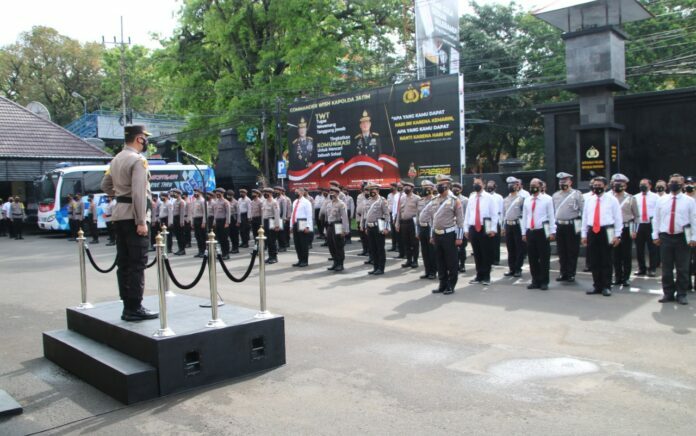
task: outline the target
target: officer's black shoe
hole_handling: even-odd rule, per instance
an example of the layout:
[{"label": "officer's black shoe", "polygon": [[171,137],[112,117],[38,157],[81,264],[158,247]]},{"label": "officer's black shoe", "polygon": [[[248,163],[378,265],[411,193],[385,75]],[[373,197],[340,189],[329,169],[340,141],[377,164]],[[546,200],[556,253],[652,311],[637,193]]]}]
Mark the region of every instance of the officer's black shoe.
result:
[{"label": "officer's black shoe", "polygon": [[274,264],[278,262],[279,261],[275,258],[270,258],[265,261],[266,264]]},{"label": "officer's black shoe", "polygon": [[612,292],[610,288],[606,288],[602,291],[602,295],[606,297],[608,297],[612,295]]},{"label": "officer's black shoe", "polygon": [[116,245],[115,242],[109,242],[105,245],[108,246],[112,246]]},{"label": "officer's black shoe", "polygon": [[[230,260],[230,256],[228,255],[226,255],[221,258],[224,260]],[[202,255],[201,257],[203,257]]]},{"label": "officer's black shoe", "polygon": [[567,278],[564,276],[560,276],[556,278],[557,283],[558,282],[562,282],[567,281]]},{"label": "officer's black shoe", "polygon": [[655,270],[649,270],[647,274],[648,277],[655,277],[656,275],[656,274]]},{"label": "officer's black shoe", "polygon": [[481,280],[480,284],[484,286],[486,286],[490,285],[490,280],[488,279],[483,279],[485,280]]},{"label": "officer's black shoe", "polygon": [[417,268],[418,266],[418,262],[414,261],[412,261],[411,264],[411,268]]},{"label": "officer's black shoe", "polygon": [[286,248],[282,247],[277,251],[282,252],[286,252],[287,250]]},{"label": "officer's black shoe", "polygon": [[566,280],[566,282],[570,283],[575,282],[575,276],[569,276]]},{"label": "officer's black shoe", "polygon": [[477,278],[475,278],[471,280],[470,279],[469,284],[480,284],[481,282],[482,281]]},{"label": "officer's black shoe", "polygon": [[597,289],[592,289],[594,290],[590,290],[586,291],[586,294],[589,295],[599,294],[603,292],[602,291]]},{"label": "officer's black shoe", "polygon": [[92,244],[99,244],[99,241],[97,240],[93,240],[89,242]]},{"label": "officer's black shoe", "polygon": [[673,295],[669,295],[665,294],[662,298],[657,301],[660,303],[666,303],[673,302],[675,301],[675,297]]},{"label": "officer's black shoe", "polygon": [[540,286],[534,283],[532,283],[527,286],[527,289],[538,289]]},{"label": "officer's black shoe", "polygon": [[185,250],[181,250],[176,252],[173,254],[176,256],[186,255]]},{"label": "officer's black shoe", "polygon": [[444,295],[449,295],[454,293],[454,289],[450,287],[447,287],[443,292]]},{"label": "officer's black shoe", "polygon": [[583,272],[588,273],[586,272],[591,272],[591,269],[589,267],[585,267],[583,270]]},{"label": "officer's black shoe", "polygon": [[513,276],[516,278],[518,278],[522,276],[522,272],[520,271],[516,271]]},{"label": "officer's black shoe", "polygon": [[620,284],[624,287],[630,287],[630,282],[629,280],[625,280]]},{"label": "officer's black shoe", "polygon": [[306,262],[302,262],[300,263],[298,263],[300,264],[296,266],[300,267],[307,267],[308,265],[308,263]]},{"label": "officer's black shoe", "polygon": [[368,271],[368,275],[374,275],[376,271],[377,270],[371,270],[373,271]]},{"label": "officer's black shoe", "polygon": [[466,269],[465,267],[461,267],[457,270],[461,273],[466,273]]},{"label": "officer's black shoe", "polygon": [[381,269],[376,269],[378,270],[375,270],[373,275],[383,275],[384,273],[385,272]]},{"label": "officer's black shoe", "polygon": [[549,285],[543,284],[539,287],[540,290],[545,291],[549,289],[548,286]]},{"label": "officer's black shoe", "polygon": [[334,272],[339,272],[344,270],[344,269],[343,265],[338,265],[334,268]]},{"label": "officer's black shoe", "polygon": [[364,264],[368,265],[367,264],[371,265],[374,264],[372,260],[366,260],[368,261],[364,261]]},{"label": "officer's black shoe", "polygon": [[299,262],[292,264],[292,267],[299,267],[301,263],[302,262]]},{"label": "officer's black shoe", "polygon": [[434,274],[432,274],[428,276],[428,279],[432,280],[436,279],[436,275]]},{"label": "officer's black shoe", "polygon": [[410,262],[406,262],[402,264],[401,265],[402,268],[407,268],[411,267],[411,263]]},{"label": "officer's black shoe", "polygon": [[633,275],[638,276],[643,276],[647,275],[647,271],[645,270],[641,270],[637,272]]},{"label": "officer's black shoe", "polygon": [[356,255],[359,256],[368,256],[368,252],[362,251],[364,252],[362,252]]},{"label": "officer's black shoe", "polygon": [[333,266],[327,268],[327,270],[332,271],[334,271],[337,267],[337,265],[336,264],[332,265]]},{"label": "officer's black shoe", "polygon": [[515,273],[513,271],[509,271],[503,274],[506,277],[512,277]]},{"label": "officer's black shoe", "polygon": [[432,293],[444,293],[444,291],[448,288],[442,288],[438,287],[440,288],[434,289],[430,292]]},{"label": "officer's black shoe", "polygon": [[678,295],[677,298],[677,302],[681,305],[688,305],[687,296],[685,295]]},{"label": "officer's black shoe", "polygon": [[240,248],[249,248],[249,245],[247,244],[242,244],[241,243]]},{"label": "officer's black shoe", "polygon": [[233,249],[233,250],[229,252],[232,254],[238,254],[239,252],[239,250],[237,249]]},{"label": "officer's black shoe", "polygon": [[139,321],[146,320],[157,319],[159,315],[157,312],[153,312],[141,306],[136,309],[124,309],[122,313],[121,319],[125,321]]},{"label": "officer's black shoe", "polygon": [[423,274],[425,275],[422,275],[418,278],[423,279],[428,279],[430,276],[427,274]]}]

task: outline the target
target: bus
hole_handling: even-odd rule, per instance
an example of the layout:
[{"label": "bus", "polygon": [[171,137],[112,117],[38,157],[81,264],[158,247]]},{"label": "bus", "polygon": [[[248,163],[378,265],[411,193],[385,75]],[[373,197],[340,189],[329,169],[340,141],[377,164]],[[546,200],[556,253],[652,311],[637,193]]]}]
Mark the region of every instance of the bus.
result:
[{"label": "bus", "polygon": [[[69,221],[67,201],[67,196],[79,193],[83,195],[82,200],[85,204],[85,211],[88,211],[88,195],[93,194],[98,206],[98,228],[105,228],[103,209],[108,200],[106,196],[101,190],[101,181],[109,165],[66,166],[60,165],[55,169],[43,175],[36,183],[39,203],[38,212],[38,225],[40,229],[47,230],[69,231]],[[191,194],[195,188],[203,189],[204,183],[206,192],[212,192],[216,186],[214,170],[206,165],[195,166],[178,163],[171,163],[150,160],[149,165],[151,190],[153,194],[168,192],[172,189],[177,188],[184,192]]]}]

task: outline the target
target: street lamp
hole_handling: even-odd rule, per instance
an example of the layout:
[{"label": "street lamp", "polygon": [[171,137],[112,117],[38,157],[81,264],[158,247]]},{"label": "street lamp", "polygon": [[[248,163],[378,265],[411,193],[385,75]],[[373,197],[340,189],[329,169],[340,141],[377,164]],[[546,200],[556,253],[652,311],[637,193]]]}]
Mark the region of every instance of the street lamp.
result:
[{"label": "street lamp", "polygon": [[71,94],[72,97],[75,98],[82,100],[84,109],[84,114],[86,117],[87,113],[87,106],[86,99],[81,95],[75,91],[74,90]]}]

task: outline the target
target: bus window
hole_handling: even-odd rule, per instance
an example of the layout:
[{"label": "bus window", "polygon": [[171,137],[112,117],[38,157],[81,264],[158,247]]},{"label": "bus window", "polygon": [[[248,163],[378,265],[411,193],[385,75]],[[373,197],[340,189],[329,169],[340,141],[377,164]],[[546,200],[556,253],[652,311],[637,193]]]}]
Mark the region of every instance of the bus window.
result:
[{"label": "bus window", "polygon": [[76,172],[72,173],[68,173],[63,175],[63,179],[60,198],[61,198],[61,204],[67,204],[67,195],[73,195],[77,193],[83,193],[82,174],[81,172]]},{"label": "bus window", "polygon": [[84,172],[83,184],[84,191],[82,193],[86,195],[91,194],[98,194],[102,193],[101,186],[101,182],[104,175],[104,171],[90,171],[88,172]]}]

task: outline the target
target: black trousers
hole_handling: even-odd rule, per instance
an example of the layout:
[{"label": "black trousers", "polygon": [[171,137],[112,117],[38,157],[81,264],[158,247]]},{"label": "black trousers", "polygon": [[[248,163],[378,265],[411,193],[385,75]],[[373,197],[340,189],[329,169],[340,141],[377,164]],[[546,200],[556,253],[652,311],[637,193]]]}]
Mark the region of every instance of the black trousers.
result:
[{"label": "black trousers", "polygon": [[229,229],[229,238],[231,242],[232,250],[234,251],[238,251],[240,243],[239,242],[239,238],[240,228],[236,226],[237,222],[236,217],[231,217]]},{"label": "black trousers", "polygon": [[501,229],[500,225],[498,225],[497,232],[492,239],[493,255],[492,263],[497,265],[500,263],[501,241],[500,231]]},{"label": "black trousers", "polygon": [[288,248],[289,246],[289,220],[284,219],[282,220],[283,224],[283,228],[278,232],[278,241],[279,247],[284,248]]},{"label": "black trousers", "polygon": [[99,236],[98,223],[92,220],[89,221],[90,231],[90,235],[92,239],[92,241],[98,242],[99,240]]},{"label": "black trousers", "polygon": [[194,232],[197,244],[198,254],[203,254],[206,249],[206,230],[203,224],[203,217],[199,217],[193,219]]},{"label": "black trousers", "polygon": [[508,253],[508,263],[509,271],[516,272],[521,272],[526,254],[526,244],[522,240],[521,229],[519,224],[511,225],[505,224],[505,240]]},{"label": "black trousers", "polygon": [[[661,242],[660,249],[660,253],[662,265],[662,283],[663,293],[667,296],[681,295],[686,295],[690,287],[689,278],[690,248],[683,233],[674,235],[670,235],[666,233],[660,233],[659,238]],[[675,269],[676,271],[676,281],[675,278]]]},{"label": "black trousers", "polygon": [[439,282],[439,289],[444,290],[448,288],[454,289],[458,279],[458,264],[456,240],[456,233],[452,232],[442,235],[434,234],[434,248],[436,259]]},{"label": "black trousers", "polygon": [[185,221],[183,228],[183,233],[185,245],[187,246],[191,245],[192,239],[191,222],[187,221]]},{"label": "black trousers", "polygon": [[[69,219],[70,239],[71,237],[73,239],[77,237],[78,228],[77,224],[77,220],[73,219]],[[12,228],[15,226],[12,226],[11,232],[10,236],[14,236],[13,233],[14,229]]]},{"label": "black trousers", "polygon": [[468,244],[468,242],[467,238],[463,238],[462,244],[461,245],[457,247],[457,251],[458,261],[460,269],[465,268],[465,264],[467,257],[467,253],[466,249]]},{"label": "black trousers", "polygon": [[322,239],[324,234],[324,220],[319,217],[320,209],[314,209],[314,220],[317,224],[317,228],[319,236],[319,239]]},{"label": "black trousers", "polygon": [[631,272],[632,241],[630,229],[627,227],[623,227],[620,238],[620,244],[613,249],[613,261],[614,277],[617,282],[622,282],[630,278]]},{"label": "black trousers", "polygon": [[215,228],[216,238],[221,248],[221,252],[222,256],[227,256],[230,250],[229,243],[228,228],[225,227],[226,219],[222,218],[223,219],[215,219]]},{"label": "black trousers", "polygon": [[345,245],[345,239],[343,234],[337,234],[335,231],[335,223],[327,223],[327,241],[330,254],[333,259],[334,265],[343,265],[345,258],[345,253],[344,249]]},{"label": "black trousers", "polygon": [[362,252],[369,253],[369,247],[368,238],[364,230],[360,230],[359,233],[359,237],[361,244],[362,248]]},{"label": "black trousers", "polygon": [[[254,239],[255,240],[257,239],[259,227],[260,229],[262,225],[262,218],[260,217],[255,217],[251,218],[251,228]],[[266,235],[268,238],[268,233]]]},{"label": "black trousers", "polygon": [[490,280],[490,276],[493,257],[493,249],[492,247],[493,239],[485,233],[485,227],[482,226],[480,231],[477,232],[472,225],[469,230],[469,237],[474,255],[476,270],[476,280]]},{"label": "black trousers", "polygon": [[[173,242],[174,237],[172,231],[173,233],[173,225],[170,227],[168,227],[166,243],[167,252],[170,253],[172,252]],[[163,225],[164,223],[160,224]]]},{"label": "black trousers", "polygon": [[266,238],[266,248],[268,251],[270,259],[277,259],[278,248],[277,243],[278,232],[276,230],[269,228],[269,219],[263,219],[263,226]]},{"label": "black trousers", "polygon": [[572,224],[558,224],[556,232],[556,242],[559,259],[560,269],[560,276],[564,278],[575,277],[577,268],[577,260],[579,255],[580,239],[579,235],[575,231],[575,226]]},{"label": "black trousers", "polygon": [[374,270],[380,270],[384,271],[386,262],[385,241],[385,235],[379,231],[378,225],[373,227],[367,227],[367,233],[370,252],[373,262]]},{"label": "black trousers", "polygon": [[[653,243],[652,236],[652,224],[649,222],[639,224],[635,241],[636,245],[636,251],[638,267],[639,272],[646,272],[648,269],[653,271],[657,268],[659,261],[659,248]],[[648,252],[649,262],[646,270],[646,263],[645,258],[646,246]]]},{"label": "black trousers", "polygon": [[606,228],[602,227],[600,232],[596,234],[589,228],[587,235],[587,246],[589,265],[592,273],[594,290],[600,291],[611,287],[612,259],[612,248],[606,232]]},{"label": "black trousers", "polygon": [[23,219],[21,218],[14,218],[13,221],[13,229],[14,237],[17,238],[23,238],[22,230],[23,226]]},{"label": "black trousers", "polygon": [[136,227],[135,220],[122,220],[113,222],[114,229],[116,234],[117,264],[118,268],[116,273],[119,289],[119,294],[125,308],[130,309],[137,309],[140,305],[142,300],[144,289],[144,272],[147,262],[147,253],[149,245],[149,240],[148,236],[141,236],[136,233]]},{"label": "black trousers", "polygon": [[7,222],[8,220],[4,218],[0,218],[0,236],[6,236],[7,234],[7,229],[6,231],[7,226]]},{"label": "black trousers", "polygon": [[[111,221],[107,221],[106,224],[107,231],[108,235],[108,239],[110,243],[114,243],[115,241],[115,235],[114,231],[113,224]],[[159,224],[156,224],[157,228],[159,227]],[[154,226],[153,229],[155,229]]]},{"label": "black trousers", "polygon": [[399,224],[400,226],[399,232],[407,263],[408,262],[413,263],[417,263],[419,255],[418,250],[418,240],[415,233],[415,224],[412,218],[407,220],[401,220]]},{"label": "black trousers", "polygon": [[298,231],[296,223],[293,230],[293,236],[295,248],[297,256],[299,262],[308,263],[309,247],[309,243],[312,236],[311,232],[306,233],[303,231]]},{"label": "black trousers", "polygon": [[[150,223],[149,237],[150,235],[150,245],[154,247],[155,243],[155,239],[160,230],[160,225],[158,222],[154,221]],[[111,233],[112,231],[110,228],[112,223],[108,222],[105,224],[107,225],[107,229],[109,232],[109,241],[111,242],[113,241]]]},{"label": "black trousers", "polygon": [[172,232],[176,240],[177,244],[178,251],[185,251],[185,244],[183,231],[183,227],[180,222],[180,216],[175,215],[173,221]]},{"label": "black trousers", "polygon": [[431,230],[430,226],[426,226],[422,227],[419,227],[419,233],[420,245],[424,267],[425,273],[427,275],[435,275],[438,269],[434,245],[430,243],[430,234]]},{"label": "black trousers", "polygon": [[534,230],[529,230],[526,235],[527,239],[528,260],[530,268],[530,272],[532,279],[532,283],[540,286],[549,284],[550,252],[550,243],[543,229],[538,229]]},{"label": "black trousers", "polygon": [[240,216],[239,229],[239,233],[242,245],[247,246],[249,242],[249,238],[250,226],[248,217],[248,213],[241,213]]},{"label": "black trousers", "polygon": [[391,235],[392,243],[391,250],[397,250],[399,254],[399,257],[405,257],[405,246],[403,240],[399,234],[396,230],[396,222],[393,218],[391,221]]}]

